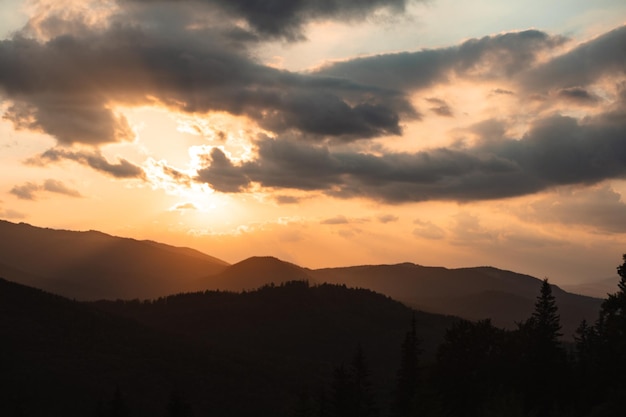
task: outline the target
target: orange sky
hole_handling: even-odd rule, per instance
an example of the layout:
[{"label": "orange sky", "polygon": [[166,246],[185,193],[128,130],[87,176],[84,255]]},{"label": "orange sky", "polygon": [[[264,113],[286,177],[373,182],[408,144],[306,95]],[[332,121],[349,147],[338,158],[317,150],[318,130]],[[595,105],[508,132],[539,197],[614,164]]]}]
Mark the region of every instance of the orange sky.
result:
[{"label": "orange sky", "polygon": [[0,218],[42,226],[78,230],[95,229],[116,235],[193,247],[232,263],[253,255],[271,255],[308,267],[406,262],[453,267],[489,265],[551,279],[555,283],[575,283],[613,276],[626,246],[626,83],[624,57],[626,7],[621,2],[565,3],[559,11],[537,14],[528,2],[469,1],[460,6],[449,1],[423,2],[380,0],[367,7],[349,0],[331,12],[310,1],[289,12],[286,8],[261,16],[245,8],[228,8],[213,0],[153,3],[133,0],[98,2],[98,9],[83,1],[9,1],[0,7],[0,26],[7,27],[0,51]]}]

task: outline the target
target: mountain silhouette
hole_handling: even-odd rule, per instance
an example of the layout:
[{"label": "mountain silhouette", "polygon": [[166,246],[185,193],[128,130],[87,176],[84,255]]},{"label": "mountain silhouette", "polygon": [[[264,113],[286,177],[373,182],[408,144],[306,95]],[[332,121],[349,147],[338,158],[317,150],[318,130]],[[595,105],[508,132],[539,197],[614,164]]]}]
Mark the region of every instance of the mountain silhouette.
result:
[{"label": "mountain silhouette", "polygon": [[[495,325],[511,329],[531,315],[542,281],[531,276],[489,267],[449,269],[441,267],[427,267],[410,263],[390,265],[370,265],[338,268],[308,269],[271,257],[253,257],[231,266],[220,273],[205,279],[205,288],[237,291],[248,290],[272,283],[276,285],[291,279],[305,280],[313,284],[329,283],[369,289],[388,296],[416,309],[440,314],[457,316],[471,320],[491,319]],[[601,303],[600,299],[569,293],[553,285],[553,292],[557,300],[564,334],[570,339],[583,319],[594,321]]]},{"label": "mountain silhouette", "polygon": [[[450,269],[439,267],[428,267],[407,263],[393,265],[383,265],[320,269],[311,271],[311,275],[316,282],[339,283],[371,289],[403,302],[412,307],[435,313],[454,315],[471,320],[477,320],[490,318],[495,325],[506,328],[515,328],[517,323],[526,319],[532,312],[542,281],[531,276],[489,267]],[[559,309],[564,335],[570,339],[583,318],[593,322],[597,316],[602,300],[569,293],[552,284]]]},{"label": "mountain silhouette", "polygon": [[[94,231],[76,232],[38,228],[28,225],[0,221],[0,273],[9,279],[69,297],[82,300],[111,299],[149,299],[176,293],[202,290],[249,291],[271,284],[277,285],[294,280],[317,284],[328,283],[368,289],[383,294],[414,308],[438,314],[453,315],[472,320],[491,318],[495,325],[511,329],[531,314],[542,281],[528,275],[487,267],[450,269],[442,267],[430,267],[407,263],[391,265],[367,265],[337,268],[309,269],[271,257],[252,257],[232,265],[192,249],[175,247],[151,241],[144,241],[115,237]],[[553,291],[558,303],[564,334],[570,338],[582,319],[595,320],[601,303],[600,299],[569,293],[553,285]]]},{"label": "mountain silhouette", "polygon": [[278,285],[285,282],[292,281],[307,281],[312,282],[313,280],[307,270],[294,264],[286,262],[270,256],[264,257],[258,257],[254,256],[234,264],[219,273],[203,279],[203,286],[207,288],[231,291],[255,290],[265,285],[272,284]]},{"label": "mountain silhouette", "polygon": [[95,231],[80,232],[40,228],[23,223],[17,224],[0,220],[0,273],[6,278],[72,298],[83,300],[92,300],[102,298],[112,299],[151,298],[178,292],[199,289],[194,287],[196,280],[203,276],[220,272],[229,265],[225,262],[189,248],[179,248],[155,242],[116,237]]}]

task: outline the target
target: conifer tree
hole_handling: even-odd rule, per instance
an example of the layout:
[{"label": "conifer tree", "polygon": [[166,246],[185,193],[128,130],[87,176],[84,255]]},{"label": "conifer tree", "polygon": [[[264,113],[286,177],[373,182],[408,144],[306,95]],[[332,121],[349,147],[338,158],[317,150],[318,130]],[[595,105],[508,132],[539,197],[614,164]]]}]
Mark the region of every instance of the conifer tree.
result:
[{"label": "conifer tree", "polygon": [[182,397],[178,391],[172,391],[169,401],[167,405],[167,417],[192,417],[193,413],[191,407],[184,401]]},{"label": "conifer tree", "polygon": [[352,411],[351,415],[355,417],[375,417],[378,413],[375,404],[368,366],[362,348],[358,344],[351,368],[353,399]]},{"label": "conifer tree", "polygon": [[520,326],[520,334],[525,345],[528,353],[523,369],[526,373],[527,396],[526,401],[527,409],[540,415],[548,415],[555,407],[562,393],[567,371],[566,364],[566,354],[559,340],[561,325],[555,298],[548,280],[544,279],[540,292],[535,304],[535,310],[530,318],[524,325]]},{"label": "conifer tree", "polygon": [[348,416],[351,406],[351,387],[349,375],[343,363],[340,366],[335,368],[333,372],[333,378],[331,386],[330,405],[330,415],[333,417],[341,417]]},{"label": "conifer tree", "polygon": [[551,287],[547,279],[544,279],[541,288],[540,293],[535,304],[535,310],[532,316],[532,326],[534,329],[535,337],[538,338],[538,342],[545,344],[546,349],[549,346],[555,347],[560,344],[559,340],[561,327],[555,297],[553,296]]},{"label": "conifer tree", "polygon": [[420,350],[419,346],[420,342],[417,336],[415,316],[413,316],[411,323],[411,330],[407,332],[401,348],[401,361],[399,371],[398,369],[397,383],[395,391],[395,397],[392,412],[395,417],[402,417],[414,415],[416,411],[418,398],[419,372],[419,358]]},{"label": "conifer tree", "polygon": [[626,253],[623,257],[623,263],[617,267],[617,272],[620,277],[617,292],[609,295],[607,299],[602,303],[600,314],[596,327],[600,348],[599,355],[603,363],[602,370],[605,374],[605,377],[613,384],[622,384],[623,376],[626,371]]},{"label": "conifer tree", "polygon": [[334,417],[374,417],[378,415],[378,411],[375,405],[368,366],[362,349],[359,344],[348,370],[343,364],[334,370],[331,389],[330,408],[330,415]]}]

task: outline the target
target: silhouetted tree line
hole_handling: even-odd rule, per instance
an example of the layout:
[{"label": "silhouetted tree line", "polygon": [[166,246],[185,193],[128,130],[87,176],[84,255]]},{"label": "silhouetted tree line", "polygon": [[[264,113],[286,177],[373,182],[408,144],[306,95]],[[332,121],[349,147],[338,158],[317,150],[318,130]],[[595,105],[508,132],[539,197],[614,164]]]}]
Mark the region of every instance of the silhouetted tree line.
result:
[{"label": "silhouetted tree line", "polygon": [[444,341],[440,346],[434,364],[420,363],[420,343],[414,318],[400,349],[400,362],[391,403],[381,412],[376,402],[377,393],[373,392],[363,350],[359,347],[349,369],[342,365],[335,368],[330,386],[314,399],[307,395],[306,402],[299,402],[294,417],[371,417],[386,414],[396,417],[622,417],[626,415],[626,263],[624,254],[623,263],[616,269],[620,277],[619,290],[604,301],[596,323],[581,322],[573,344],[561,342],[561,328],[557,305],[548,280],[544,280],[532,316],[517,325],[516,330],[505,330],[494,327],[489,319],[476,322],[460,320],[447,330]]},{"label": "silhouetted tree line", "polygon": [[[359,343],[351,361],[334,367],[328,383],[313,390],[303,389],[291,408],[293,417],[597,417],[622,417],[626,415],[624,400],[626,396],[626,253],[617,271],[620,278],[617,292],[609,295],[603,303],[597,320],[593,323],[583,321],[577,331],[574,343],[563,343],[558,308],[548,280],[543,281],[532,315],[513,330],[496,328],[489,319],[473,322],[460,319],[448,329],[434,361],[427,363],[421,360],[421,342],[414,316],[398,351],[399,362],[394,387],[387,387],[388,392],[377,391],[369,369],[366,353]],[[96,417],[132,417],[133,413],[120,390],[116,388],[112,399],[98,405]],[[163,413],[167,417],[193,417],[192,406],[185,402],[183,393],[174,390]],[[158,299],[154,304],[178,302],[177,298]],[[304,292],[308,287],[308,283],[292,284],[280,288],[299,285]],[[390,399],[385,405],[379,402],[380,398]]]}]

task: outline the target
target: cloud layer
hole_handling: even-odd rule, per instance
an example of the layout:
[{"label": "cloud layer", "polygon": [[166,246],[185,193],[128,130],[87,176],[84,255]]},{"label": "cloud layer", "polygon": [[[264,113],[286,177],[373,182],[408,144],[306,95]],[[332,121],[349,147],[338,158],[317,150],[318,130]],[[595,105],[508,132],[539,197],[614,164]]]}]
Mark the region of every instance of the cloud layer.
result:
[{"label": "cloud layer", "polygon": [[[357,20],[383,12],[403,13],[409,0],[328,1],[118,0],[103,12],[48,10],[10,38],[0,41],[0,96],[8,103],[4,117],[17,128],[42,132],[56,139],[56,146],[28,161],[40,165],[70,160],[117,179],[147,178],[141,163],[122,159],[112,163],[100,151],[107,144],[132,141],[135,135],[124,115],[115,109],[119,106],[163,106],[175,112],[204,116],[216,111],[247,118],[260,134],[249,138],[255,148],[251,158],[235,159],[218,146],[202,154],[194,175],[162,164],[162,173],[183,187],[197,181],[223,193],[242,193],[258,186],[272,190],[314,191],[341,198],[364,198],[391,203],[443,200],[464,202],[515,197],[566,185],[588,185],[626,176],[626,26],[619,27],[578,46],[563,37],[532,29],[475,38],[447,47],[355,58],[326,64],[306,73],[275,69],[255,59],[254,47],[268,40],[303,40],[308,23],[327,20]],[[454,120],[465,114],[455,106],[458,94],[440,94],[437,89],[455,92],[457,83],[471,83],[489,92],[489,97],[510,100],[501,113],[462,127],[464,139],[452,145],[407,152],[388,145],[397,137],[418,142],[419,138],[406,138],[406,127],[434,118]],[[14,188],[14,195],[26,199],[41,186],[25,184]],[[285,194],[274,199],[281,204],[295,203],[299,199]]]}]

